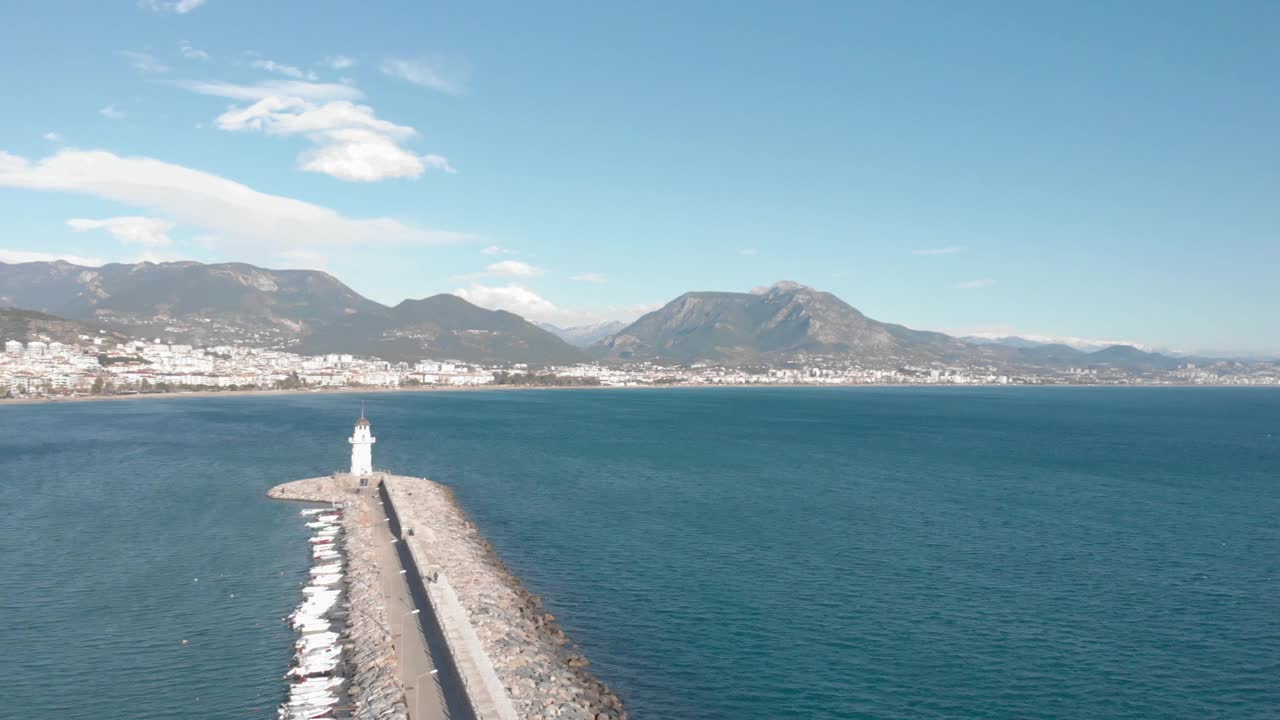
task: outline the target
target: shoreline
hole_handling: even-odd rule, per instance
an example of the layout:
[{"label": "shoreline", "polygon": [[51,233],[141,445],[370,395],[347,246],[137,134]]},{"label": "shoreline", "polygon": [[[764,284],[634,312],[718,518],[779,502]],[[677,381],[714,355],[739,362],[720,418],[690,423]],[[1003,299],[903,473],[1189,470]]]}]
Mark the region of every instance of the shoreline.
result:
[{"label": "shoreline", "polygon": [[892,383],[807,384],[796,383],[708,383],[702,384],[644,385],[577,385],[555,386],[520,385],[434,386],[386,388],[380,387],[346,387],[310,390],[306,389],[278,390],[273,389],[216,391],[212,390],[181,391],[152,393],[0,399],[0,408],[11,405],[56,404],[157,399],[345,394],[452,393],[530,391],[711,389],[804,388],[816,389],[835,388],[946,388],[950,389],[983,388],[1201,388],[1280,389],[1280,385],[1207,384],[1187,383],[1139,384],[1005,384],[983,383],[959,384]]}]

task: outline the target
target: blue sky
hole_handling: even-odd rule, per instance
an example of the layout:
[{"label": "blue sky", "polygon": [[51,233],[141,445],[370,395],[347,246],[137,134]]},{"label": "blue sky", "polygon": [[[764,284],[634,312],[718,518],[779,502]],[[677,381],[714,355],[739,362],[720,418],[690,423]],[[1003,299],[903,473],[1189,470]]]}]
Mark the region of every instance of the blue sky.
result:
[{"label": "blue sky", "polygon": [[9,109],[0,120],[0,261],[62,256],[93,261],[188,259],[327,269],[360,292],[384,302],[459,290],[475,302],[562,324],[631,317],[691,289],[744,290],[788,278],[834,292],[872,317],[920,328],[1124,340],[1157,347],[1280,352],[1280,180],[1279,5],[1272,3],[721,2],[377,3],[216,0],[104,0],[15,4],[0,31],[0,90]]}]

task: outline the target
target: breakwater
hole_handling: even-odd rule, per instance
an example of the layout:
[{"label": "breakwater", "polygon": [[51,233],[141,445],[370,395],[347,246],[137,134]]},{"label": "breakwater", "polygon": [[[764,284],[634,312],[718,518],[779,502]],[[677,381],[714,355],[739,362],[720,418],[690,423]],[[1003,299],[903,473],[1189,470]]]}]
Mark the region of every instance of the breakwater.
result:
[{"label": "breakwater", "polygon": [[472,674],[473,685],[500,684],[518,717],[531,719],[570,718],[577,720],[622,720],[628,716],[619,698],[586,669],[589,663],[542,605],[539,597],[526,590],[475,527],[448,487],[423,479],[389,475],[381,486],[404,528],[404,538],[418,565],[435,580],[430,584],[432,600],[446,625],[459,628],[453,641],[461,658],[481,653],[488,658],[492,679],[482,670]]},{"label": "breakwater", "polygon": [[300,636],[295,645],[295,658],[287,674],[288,697],[278,710],[280,718],[348,717],[360,720],[404,720],[408,715],[405,690],[396,669],[395,653],[383,595],[378,589],[380,569],[373,543],[373,530],[363,509],[348,502],[339,484],[328,478],[299,485],[275,487],[268,494],[275,498],[330,503],[332,508],[302,510],[308,526],[317,532],[311,539],[313,562],[302,605],[287,619]]},{"label": "breakwater", "polygon": [[[346,507],[343,522],[347,556],[349,622],[361,630],[351,634],[352,650],[347,654],[352,716],[373,717],[424,717],[549,720],[624,720],[628,716],[619,699],[586,669],[588,662],[532,594],[512,575],[471,522],[448,488],[425,479],[382,474],[360,480],[340,474],[288,483],[271,489],[270,498],[340,503]],[[405,623],[418,624],[422,646],[417,660]],[[387,591],[390,576],[395,591],[404,592],[403,609]]]}]

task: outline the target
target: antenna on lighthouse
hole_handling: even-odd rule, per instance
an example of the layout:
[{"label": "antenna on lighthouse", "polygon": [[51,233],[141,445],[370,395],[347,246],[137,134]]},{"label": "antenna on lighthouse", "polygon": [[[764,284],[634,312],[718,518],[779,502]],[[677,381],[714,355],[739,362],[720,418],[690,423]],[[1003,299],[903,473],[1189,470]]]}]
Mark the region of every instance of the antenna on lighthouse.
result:
[{"label": "antenna on lighthouse", "polygon": [[361,413],[360,418],[363,419],[365,418],[365,402],[363,399],[361,402]]}]

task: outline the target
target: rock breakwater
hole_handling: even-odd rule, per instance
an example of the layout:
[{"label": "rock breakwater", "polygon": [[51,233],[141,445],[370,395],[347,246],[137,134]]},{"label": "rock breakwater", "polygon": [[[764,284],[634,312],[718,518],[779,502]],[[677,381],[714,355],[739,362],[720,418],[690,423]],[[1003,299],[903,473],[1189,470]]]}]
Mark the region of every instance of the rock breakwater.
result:
[{"label": "rock breakwater", "polygon": [[344,504],[343,530],[347,555],[346,671],[354,718],[405,718],[406,701],[382,593],[377,590],[379,574],[403,572],[403,568],[378,568],[369,514],[380,516],[375,488],[383,484],[399,524],[399,542],[408,547],[413,563],[424,579],[430,604],[444,631],[444,641],[460,668],[454,668],[477,716],[484,719],[516,716],[527,720],[627,720],[628,715],[619,697],[586,669],[590,664],[541,603],[507,568],[446,487],[428,480],[379,473],[362,481],[345,474],[297,481],[274,487],[267,495],[276,499]]},{"label": "rock breakwater", "polygon": [[[268,491],[269,498],[326,503],[346,508],[335,518],[304,510],[316,525],[325,516],[327,525],[340,521],[340,534],[318,526],[316,538],[332,537],[332,543],[312,543],[316,565],[311,572],[311,587],[339,589],[331,603],[317,602],[317,598],[329,595],[327,589],[304,593],[306,600],[290,620],[303,633],[295,646],[298,652],[296,663],[286,676],[290,681],[290,699],[281,708],[281,717],[317,717],[313,714],[301,714],[317,696],[312,692],[298,693],[301,683],[323,684],[333,694],[341,692],[345,678],[345,704],[329,704],[327,717],[345,717],[360,720],[408,720],[405,689],[399,675],[383,595],[377,590],[380,572],[373,543],[373,533],[366,513],[342,482],[334,478],[317,478],[284,484]],[[340,574],[334,583],[319,586],[316,580],[327,581]]]},{"label": "rock breakwater", "polygon": [[437,572],[447,578],[496,674],[518,715],[529,720],[571,719],[576,720],[625,720],[628,716],[619,698],[585,668],[590,664],[533,594],[511,573],[465,513],[448,487],[424,479],[390,476],[384,480],[410,544],[424,572]]}]

